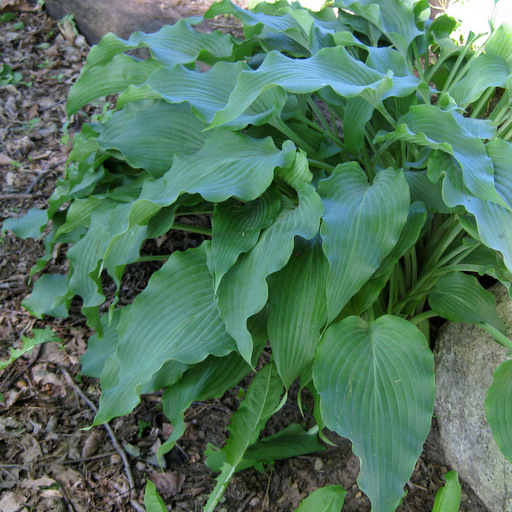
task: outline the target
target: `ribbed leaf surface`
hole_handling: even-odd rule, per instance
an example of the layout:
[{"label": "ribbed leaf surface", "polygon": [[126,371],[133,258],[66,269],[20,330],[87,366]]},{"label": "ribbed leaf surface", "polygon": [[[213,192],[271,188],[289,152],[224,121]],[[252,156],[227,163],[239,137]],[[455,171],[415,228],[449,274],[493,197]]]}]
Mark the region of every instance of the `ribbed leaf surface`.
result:
[{"label": "ribbed leaf surface", "polygon": [[286,388],[289,388],[296,378],[312,365],[320,335],[320,329],[325,322],[327,314],[325,288],[328,269],[328,262],[323,253],[320,238],[318,237],[310,241],[298,238],[287,265],[282,269],[269,277],[269,302],[272,312],[268,326],[268,334],[273,356],[280,375]]},{"label": "ribbed leaf surface", "polygon": [[281,195],[277,187],[270,187],[260,198],[242,205],[234,200],[216,204],[214,214],[212,218],[212,247],[210,264],[213,268],[216,290],[225,273],[232,267],[240,254],[249,252],[257,243],[261,230],[270,226],[277,216],[281,208]]},{"label": "ribbed leaf surface", "polygon": [[493,436],[498,446],[507,460],[512,463],[512,360],[508,360],[501,363],[494,373],[493,382],[486,395],[485,407],[487,419],[491,428]]},{"label": "ribbed leaf surface", "polygon": [[338,166],[329,178],[320,182],[319,189],[325,209],[321,231],[324,252],[330,265],[326,291],[327,295],[328,320],[333,321],[348,301],[374,273],[395,245],[407,220],[409,205],[409,189],[402,171],[387,170],[379,172],[372,185],[368,181],[366,175],[356,162]]},{"label": "ribbed leaf surface", "polygon": [[117,352],[105,367],[105,371],[117,368],[117,379],[110,376],[107,383],[102,373],[103,393],[95,423],[101,423],[130,412],[138,402],[140,389],[169,359],[189,364],[195,364],[202,361],[209,355],[225,356],[235,348],[235,344],[224,328],[214,298],[212,277],[206,263],[207,241],[197,248],[189,250],[184,253],[175,252],[161,269],[154,273],[146,289],[138,295],[130,310],[122,315],[118,328],[119,339]]},{"label": "ribbed leaf surface", "polygon": [[428,295],[428,301],[431,308],[440,316],[453,322],[479,323],[485,321],[504,334],[506,330],[503,322],[496,313],[496,301],[492,293],[484,289],[475,277],[461,272],[453,272],[440,277]]},{"label": "ribbed leaf surface", "polygon": [[295,237],[300,236],[306,239],[314,238],[318,232],[320,219],[323,209],[320,198],[312,186],[308,184],[297,185],[299,197],[299,204],[297,208],[284,207],[272,225],[261,233],[259,241],[250,253],[241,255],[237,262],[224,277],[218,288],[219,309],[226,325],[226,329],[236,341],[239,352],[249,362],[252,355],[252,339],[247,327],[247,319],[261,310],[267,301],[268,291],[266,280],[268,276],[284,267],[293,251]]},{"label": "ribbed leaf surface", "polygon": [[255,71],[241,71],[236,86],[230,96],[228,104],[216,114],[211,127],[228,123],[242,114],[264,90],[274,86],[279,86],[289,92],[300,94],[312,93],[328,86],[336,93],[344,97],[352,97],[360,95],[366,99],[376,101],[397,82],[396,95],[407,95],[416,90],[418,83],[417,79],[412,80],[408,78],[394,77],[392,81],[387,75],[372,69],[349,55],[345,48],[340,46],[333,48],[323,48],[310,59],[291,59],[277,52],[269,53],[262,65]]},{"label": "ribbed leaf surface", "polygon": [[372,509],[379,512],[394,512],[403,494],[403,489],[413,470],[431,426],[435,391],[433,354],[426,346],[425,338],[414,325],[401,318],[390,316],[382,316],[370,324],[360,318],[352,316],[328,328],[318,350],[314,368],[314,380],[316,388],[321,397],[321,413],[327,427],[341,435],[352,440],[354,453],[361,459],[361,469],[358,481],[360,487],[372,501]]},{"label": "ribbed leaf surface", "polygon": [[210,132],[203,132],[206,125],[197,118],[187,106],[174,105],[161,101],[132,102],[125,106],[122,110],[115,112],[109,120],[101,126],[101,132],[97,139],[100,147],[105,151],[114,150],[121,152],[131,166],[135,168],[145,168],[153,177],[159,177],[169,170],[175,155],[189,155],[201,150]]}]

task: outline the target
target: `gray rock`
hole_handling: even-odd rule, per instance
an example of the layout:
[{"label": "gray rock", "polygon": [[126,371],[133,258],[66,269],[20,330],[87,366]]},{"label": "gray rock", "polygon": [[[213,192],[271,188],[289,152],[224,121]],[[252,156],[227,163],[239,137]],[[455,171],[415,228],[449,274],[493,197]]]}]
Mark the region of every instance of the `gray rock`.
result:
[{"label": "gray rock", "polygon": [[[435,352],[437,393],[435,410],[440,432],[440,439],[447,461],[470,486],[492,512],[512,512],[512,464],[506,460],[495,443],[485,416],[484,405],[485,395],[492,382],[492,375],[495,369],[507,356],[507,350],[495,343],[487,333],[477,326],[464,324],[448,324],[440,331]],[[507,325],[508,332],[512,332],[512,301],[503,285],[497,285],[492,290],[496,297],[499,315]]]}]

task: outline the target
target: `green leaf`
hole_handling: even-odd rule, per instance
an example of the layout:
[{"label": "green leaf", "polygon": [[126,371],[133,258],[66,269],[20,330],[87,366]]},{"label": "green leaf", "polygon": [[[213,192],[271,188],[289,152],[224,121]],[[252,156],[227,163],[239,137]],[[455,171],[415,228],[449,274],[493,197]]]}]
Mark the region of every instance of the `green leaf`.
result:
[{"label": "green leaf", "polygon": [[155,484],[148,479],[146,485],[144,497],[144,504],[147,512],[167,512],[167,508],[164,503],[162,499],[157,492]]},{"label": "green leaf", "polygon": [[337,167],[329,178],[321,181],[319,185],[319,193],[323,200],[325,209],[321,231],[324,252],[330,264],[326,290],[327,296],[328,322],[333,321],[350,299],[373,274],[398,241],[400,233],[406,224],[409,206],[409,189],[402,171],[386,170],[379,172],[372,185],[368,181],[366,175],[357,163],[347,163]]},{"label": "green leaf", "polygon": [[327,427],[352,441],[354,453],[361,459],[361,470],[358,480],[359,487],[367,494],[372,503],[372,507],[381,512],[393,512],[398,505],[403,494],[403,487],[410,477],[431,425],[435,392],[433,355],[427,347],[423,334],[411,323],[401,318],[387,315],[369,323],[358,317],[349,317],[329,327],[318,349],[314,369],[314,382],[321,399],[321,413]]},{"label": "green leaf", "polygon": [[222,451],[224,453],[226,462],[224,464],[216,486],[211,494],[203,512],[210,512],[214,510],[238,465],[242,460],[247,450],[257,439],[261,431],[270,417],[278,407],[280,402],[283,391],[282,383],[274,364],[270,363],[263,367],[257,374],[247,391],[245,398],[239,408],[234,414],[228,428],[230,435]]},{"label": "green leaf", "polygon": [[121,152],[125,159],[132,167],[145,169],[154,177],[160,177],[170,169],[173,159],[177,155],[190,155],[201,150],[210,132],[203,132],[206,125],[197,118],[186,105],[171,105],[161,100],[157,101],[148,101],[130,103],[121,110],[116,112],[104,123],[100,127],[100,135],[96,138],[100,148],[116,156],[116,152]]},{"label": "green leaf", "polygon": [[345,97],[361,96],[369,101],[376,102],[382,98],[384,93],[391,94],[393,85],[397,86],[396,95],[408,95],[417,89],[418,79],[396,77],[392,79],[385,74],[372,69],[349,55],[345,48],[339,46],[335,48],[323,48],[310,59],[292,59],[274,51],[269,54],[261,66],[256,71],[241,71],[236,86],[229,98],[228,104],[216,114],[209,128],[229,123],[245,112],[261,93],[270,88],[278,86],[289,92],[300,94],[308,94],[329,86],[336,94]]},{"label": "green leaf", "polygon": [[297,237],[293,252],[286,266],[278,272],[269,276],[269,303],[272,311],[268,326],[268,334],[275,363],[285,387],[289,388],[296,378],[312,365],[320,335],[320,330],[326,320],[327,314],[325,288],[328,269],[328,263],[323,253],[320,237],[308,241]]},{"label": "green leaf", "polygon": [[263,139],[254,139],[242,133],[235,133],[222,129],[215,131],[207,140],[202,149],[193,155],[176,157],[170,170],[161,180],[145,181],[139,204],[147,201],[164,206],[174,203],[180,194],[185,192],[199,194],[209,202],[222,202],[233,196],[243,201],[251,201],[262,195],[272,182],[275,168],[292,165],[297,151],[292,143],[285,143],[282,150],[277,149],[270,137]]},{"label": "green leaf", "polygon": [[227,330],[235,340],[240,353],[248,363],[252,355],[252,340],[247,328],[247,319],[261,310],[267,301],[268,291],[266,280],[267,276],[281,269],[287,262],[293,250],[295,236],[300,236],[306,239],[310,239],[317,235],[323,209],[320,198],[311,185],[304,183],[297,186],[299,204],[297,208],[292,208],[288,205],[284,205],[280,213],[272,225],[261,233],[259,240],[251,252],[241,255],[236,263],[225,275],[218,288],[219,309]]},{"label": "green leaf", "polygon": [[410,44],[413,40],[422,33],[418,30],[414,13],[411,7],[411,2],[406,2],[398,0],[379,0],[378,2],[374,0],[337,0],[334,4],[335,7],[345,8],[362,17],[380,29],[391,42],[395,45],[402,55],[407,55],[407,51]]},{"label": "green leaf", "polygon": [[1,232],[2,234],[6,232],[6,230],[10,230],[19,237],[23,239],[30,238],[40,238],[48,222],[48,214],[47,210],[43,210],[36,208],[32,208],[23,216],[16,219],[6,219],[3,223]]},{"label": "green leaf", "polygon": [[411,202],[415,202],[419,201],[423,203],[429,213],[451,213],[452,209],[447,206],[443,201],[441,184],[438,182],[433,183],[428,177],[427,171],[405,170],[404,173],[410,189],[411,198]]},{"label": "green leaf", "polygon": [[482,322],[488,323],[502,333],[506,332],[505,324],[496,314],[496,301],[492,293],[483,288],[475,277],[461,272],[451,272],[440,277],[428,295],[428,301],[431,308],[440,316],[453,322],[461,322],[478,324]]},{"label": "green leaf", "polygon": [[162,405],[166,416],[171,422],[174,428],[170,438],[158,449],[158,456],[160,457],[172,449],[184,432],[186,427],[184,419],[184,414],[193,401],[201,401],[222,396],[225,392],[238,384],[251,370],[251,366],[244,361],[237,352],[233,352],[222,358],[210,356],[200,363],[195,365],[185,373],[177,383],[167,388],[162,397]]},{"label": "green leaf", "polygon": [[[143,83],[151,72],[159,67],[159,63],[152,59],[142,61],[121,53],[103,61],[94,62],[94,49],[112,43],[118,43],[111,38],[118,38],[112,34],[107,34],[100,42],[98,46],[94,47],[91,51],[85,65],[80,74],[78,79],[70,90],[66,106],[66,112],[68,116],[75,114],[81,107],[98,98],[123,91],[130,85]],[[126,45],[125,49],[135,49],[138,45]]]},{"label": "green leaf", "polygon": [[[131,87],[119,98],[118,105],[119,109],[125,102],[153,97],[162,98],[171,103],[189,103],[195,115],[203,122],[211,123],[216,113],[225,106],[234,87],[241,71],[251,69],[245,62],[229,63],[220,61],[209,70],[203,73],[188,69],[184,66],[178,65],[171,68],[160,68],[149,76],[146,84],[139,88]],[[247,110],[244,114],[227,124],[231,129],[241,129],[250,124],[255,125],[262,125],[273,117],[281,114],[287,100],[287,94],[281,89],[273,88],[261,94]]]},{"label": "green leaf", "polygon": [[67,276],[59,274],[44,274],[35,282],[32,293],[22,301],[22,306],[28,310],[30,314],[37,318],[41,319],[46,315],[63,318],[68,317],[68,309],[74,294],[69,292]]},{"label": "green leaf", "polygon": [[224,34],[217,30],[212,32],[203,32],[197,31],[185,20],[180,19],[173,25],[163,26],[158,32],[152,33],[134,32],[129,39],[129,43],[149,47],[152,55],[159,62],[169,67],[178,64],[184,64],[193,62],[197,60],[212,64],[217,60],[230,59],[233,49],[233,37],[229,34]]},{"label": "green leaf", "polygon": [[457,104],[464,108],[473,102],[479,99],[482,94],[490,87],[505,87],[507,78],[510,76],[510,71],[509,66],[504,58],[496,55],[484,54],[473,60],[467,74],[462,79],[449,89],[449,92]]},{"label": "green leaf", "polygon": [[345,497],[347,493],[341,485],[330,485],[316,490],[303,500],[295,512],[341,512]]},{"label": "green leaf", "polygon": [[19,349],[10,348],[9,358],[5,360],[0,360],[0,371],[1,371],[20,357],[29,352],[36,346],[44,343],[51,342],[63,343],[61,339],[57,337],[50,327],[46,327],[45,329],[32,329],[33,338],[22,335],[22,347]]},{"label": "green leaf", "polygon": [[512,463],[512,360],[506,360],[501,363],[494,372],[493,383],[487,393],[485,403],[486,416],[496,443],[507,460]]},{"label": "green leaf", "polygon": [[445,486],[437,491],[433,508],[433,512],[459,512],[461,496],[461,486],[458,480],[458,474],[454,471],[449,471],[444,476],[446,482]]},{"label": "green leaf", "polygon": [[418,240],[426,221],[427,213],[422,203],[413,203],[410,207],[407,222],[401,233],[399,238],[396,244],[388,255],[384,259],[381,265],[359,292],[353,297],[352,302],[356,312],[360,314],[367,310],[377,299],[379,294],[385,286],[397,262]]},{"label": "green leaf", "polygon": [[199,247],[182,253],[176,251],[159,271],[154,273],[145,290],[138,295],[129,311],[124,311],[118,326],[118,351],[107,362],[104,372],[112,372],[112,368],[118,368],[114,378],[102,376],[103,392],[95,424],[99,424],[121,415],[129,413],[139,401],[140,390],[163,365],[166,361],[173,360],[188,364],[197,364],[210,355],[225,356],[235,348],[233,340],[227,333],[218,312],[213,290],[213,280],[206,263],[207,241]]},{"label": "green leaf", "polygon": [[[479,234],[482,242],[491,248],[501,252],[508,270],[512,269],[512,212],[493,202],[480,199],[471,193],[463,182],[459,167],[455,161],[447,155],[439,164],[446,174],[443,183],[443,199],[448,206],[453,208],[459,205],[464,206],[476,219]],[[495,181],[498,191],[506,198],[507,202],[512,198],[512,194],[507,191],[512,190],[512,180],[507,169],[506,158],[512,154],[512,145],[499,139],[495,139],[492,143],[488,143],[487,148],[495,161],[494,168],[496,174]]]},{"label": "green leaf", "polygon": [[253,443],[246,451],[243,460],[237,467],[237,472],[247,468],[254,467],[259,464],[312,453],[325,451],[325,446],[319,441],[318,437],[317,428],[313,428],[312,431],[307,431],[301,426],[297,424],[291,424],[275,434],[264,438]]},{"label": "green leaf", "polygon": [[214,214],[212,218],[212,249],[210,262],[213,268],[216,291],[223,276],[235,263],[240,254],[250,252],[257,242],[261,231],[271,225],[277,216],[281,208],[281,196],[278,187],[269,187],[265,193],[256,200],[243,204],[233,199],[215,205]]},{"label": "green leaf", "polygon": [[395,132],[377,137],[377,141],[382,142],[388,140],[401,140],[440,150],[453,156],[462,168],[463,180],[468,189],[476,196],[483,200],[492,201],[506,207],[509,207],[495,189],[493,163],[487,152],[485,145],[480,138],[475,136],[466,128],[465,123],[450,113],[443,111],[434,105],[417,105],[410,107],[409,112],[400,118],[398,127]]}]

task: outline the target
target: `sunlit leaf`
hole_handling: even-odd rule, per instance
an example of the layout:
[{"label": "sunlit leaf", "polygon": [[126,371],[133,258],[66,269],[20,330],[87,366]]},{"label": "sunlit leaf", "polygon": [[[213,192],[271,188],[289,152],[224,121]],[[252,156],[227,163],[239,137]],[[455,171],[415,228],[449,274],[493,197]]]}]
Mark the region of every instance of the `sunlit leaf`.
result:
[{"label": "sunlit leaf", "polygon": [[316,490],[303,500],[295,512],[341,512],[345,497],[347,493],[341,485],[329,485]]}]

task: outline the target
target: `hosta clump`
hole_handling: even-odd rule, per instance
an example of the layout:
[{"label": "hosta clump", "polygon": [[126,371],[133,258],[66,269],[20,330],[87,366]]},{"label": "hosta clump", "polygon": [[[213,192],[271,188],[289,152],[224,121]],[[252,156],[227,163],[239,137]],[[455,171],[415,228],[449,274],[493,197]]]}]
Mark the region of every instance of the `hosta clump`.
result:
[{"label": "hosta clump", "polygon": [[[185,20],[154,34],[134,33],[127,41],[108,33],[91,51],[84,69],[69,95],[67,110],[70,115],[98,97],[119,93],[115,106],[96,122],[85,125],[75,140],[65,178],[60,181],[45,211],[31,210],[26,217],[4,224],[20,236],[39,237],[51,220],[52,230],[45,238],[47,252],[32,271],[42,271],[56,243],[67,243],[68,275],[41,275],[24,305],[35,315],[66,316],[72,297],[80,296],[87,319],[96,332],[83,359],[83,373],[101,378],[102,395],[95,425],[131,412],[144,393],[163,388],[163,407],[175,430],[159,454],[167,452],[185,431],[184,413],[193,401],[220,396],[251,372],[268,340],[273,358],[256,376],[230,426],[230,437],[222,450],[209,447],[207,465],[221,474],[205,510],[215,508],[233,472],[270,460],[321,449],[316,430],[306,431],[296,424],[271,437],[257,440],[266,420],[280,407],[283,395],[297,379],[314,394],[316,423],[350,439],[362,465],[358,482],[377,512],[396,509],[430,427],[434,398],[434,365],[429,343],[428,319],[434,316],[482,325],[504,346],[511,348],[491,295],[478,282],[484,273],[510,287],[512,263],[511,27],[495,23],[488,39],[473,36],[459,46],[449,37],[458,22],[444,15],[431,22],[427,0],[341,0],[317,13],[281,1],[245,11],[226,0],[213,5],[204,17],[230,13],[244,24],[244,39],[220,33],[199,33]],[[119,308],[116,296],[107,309],[100,276],[107,273],[119,288],[126,265],[152,258],[139,256],[143,242],[177,229],[210,234],[199,247],[171,254],[131,305]],[[512,388],[510,360],[502,363],[485,405],[498,446],[512,460],[512,409],[501,404]],[[312,496],[300,509],[311,510],[322,500],[340,508],[345,491],[334,486]],[[178,216],[210,215],[211,229],[174,221]],[[133,50],[150,49],[145,60],[132,56]]]}]

